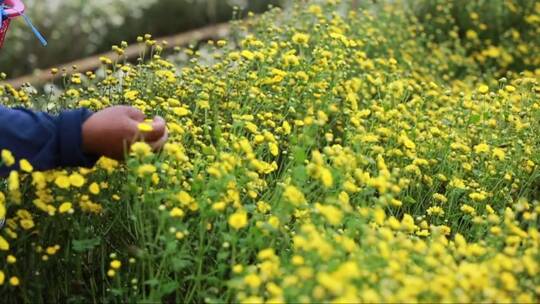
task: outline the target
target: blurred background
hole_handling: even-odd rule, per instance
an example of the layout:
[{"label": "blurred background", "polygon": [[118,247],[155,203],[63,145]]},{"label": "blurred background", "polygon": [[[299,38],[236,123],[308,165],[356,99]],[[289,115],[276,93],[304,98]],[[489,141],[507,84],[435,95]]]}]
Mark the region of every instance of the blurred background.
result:
[{"label": "blurred background", "polygon": [[[270,5],[284,7],[300,3],[306,0],[22,0],[27,6],[27,14],[49,41],[49,47],[43,48],[21,17],[12,20],[4,46],[0,51],[0,72],[4,72],[11,78],[29,74],[38,69],[48,68],[110,50],[112,46],[124,40],[132,44],[138,35],[149,33],[156,38],[180,33],[207,25],[232,20],[234,7],[238,8],[235,18],[241,18],[249,12],[261,13],[268,9]],[[486,68],[497,66],[504,70],[537,69],[540,64],[540,19],[535,17],[540,10],[540,0],[402,0],[404,11],[410,12],[409,16],[416,18],[424,27],[426,43],[438,43],[472,58]],[[351,0],[355,7],[371,10],[397,0]],[[463,72],[468,64],[463,62]]]},{"label": "blurred background", "polygon": [[111,46],[122,41],[134,42],[138,35],[149,33],[157,37],[174,34],[200,27],[229,20],[233,17],[233,8],[238,7],[238,18],[250,11],[258,13],[265,11],[269,5],[278,5],[280,0],[82,0],[23,0],[27,8],[26,13],[50,43],[46,48],[42,47],[22,18],[12,20],[4,45],[0,52],[0,71],[6,73],[11,78],[31,73],[35,69],[46,68],[109,50]]}]

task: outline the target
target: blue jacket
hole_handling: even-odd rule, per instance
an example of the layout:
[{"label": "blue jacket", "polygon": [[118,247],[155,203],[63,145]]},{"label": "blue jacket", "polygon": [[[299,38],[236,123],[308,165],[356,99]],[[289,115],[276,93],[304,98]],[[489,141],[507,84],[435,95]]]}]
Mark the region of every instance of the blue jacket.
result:
[{"label": "blue jacket", "polygon": [[[34,112],[21,108],[7,108],[0,105],[0,149],[6,149],[12,152],[17,161],[23,158],[27,159],[36,170],[46,170],[58,167],[92,166],[97,158],[84,154],[82,150],[82,124],[92,113],[85,109],[72,110],[63,112],[56,116],[40,112]],[[5,176],[11,168],[0,166],[0,176]]]}]

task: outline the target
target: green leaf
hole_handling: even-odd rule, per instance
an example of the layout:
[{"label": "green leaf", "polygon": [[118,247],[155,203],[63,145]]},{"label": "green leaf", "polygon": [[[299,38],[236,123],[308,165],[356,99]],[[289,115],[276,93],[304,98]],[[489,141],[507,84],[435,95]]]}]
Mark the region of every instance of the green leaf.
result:
[{"label": "green leaf", "polygon": [[303,165],[305,160],[307,159],[306,153],[303,148],[299,147],[295,147],[293,151],[293,156],[296,163],[297,164],[301,164]]},{"label": "green leaf", "polygon": [[405,203],[410,204],[415,204],[417,202],[414,198],[410,196],[406,196],[403,200]]},{"label": "green leaf", "polygon": [[178,272],[185,268],[189,267],[192,263],[188,260],[184,259],[177,258],[173,259],[172,260],[172,267],[175,272]]},{"label": "green leaf", "polygon": [[160,293],[164,295],[170,294],[171,293],[179,287],[179,283],[175,281],[170,281],[161,285],[160,289]]},{"label": "green leaf", "polygon": [[88,251],[99,245],[102,241],[98,238],[92,238],[94,239],[74,240],[72,243],[72,249],[77,252],[83,252]]},{"label": "green leaf", "polygon": [[218,258],[218,260],[224,260],[228,258],[229,256],[229,252],[227,251],[223,251],[219,252],[217,256]]},{"label": "green leaf", "polygon": [[475,124],[479,122],[481,117],[479,116],[481,115],[475,114],[477,115],[472,115],[469,120],[470,124]]},{"label": "green leaf", "polygon": [[169,242],[167,243],[166,244],[165,253],[168,254],[174,253],[178,251],[177,248],[177,243],[175,242]]},{"label": "green leaf", "polygon": [[121,296],[123,294],[123,290],[121,289],[113,288],[115,289],[111,289],[111,293],[115,296]]},{"label": "green leaf", "polygon": [[299,166],[297,167],[295,167],[292,172],[292,176],[295,182],[296,182],[299,184],[304,184],[307,179],[307,173],[305,167]]},{"label": "green leaf", "polygon": [[154,286],[158,285],[160,283],[159,280],[155,279],[150,279],[144,282],[145,285]]}]

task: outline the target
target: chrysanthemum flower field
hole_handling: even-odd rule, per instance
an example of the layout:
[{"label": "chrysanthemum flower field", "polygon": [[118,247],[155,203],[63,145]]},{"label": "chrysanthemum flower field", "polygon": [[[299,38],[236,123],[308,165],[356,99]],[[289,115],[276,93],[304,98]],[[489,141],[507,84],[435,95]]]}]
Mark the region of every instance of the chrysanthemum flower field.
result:
[{"label": "chrysanthemum flower field", "polygon": [[4,85],[0,90],[2,104],[54,111],[64,108],[87,107],[95,110],[114,104],[134,105],[149,115],[161,115],[167,120],[171,138],[161,152],[155,154],[144,142],[133,145],[126,163],[102,158],[94,168],[35,172],[30,164],[2,150],[3,164],[20,162],[21,169],[0,182],[0,215],[8,220],[0,232],[0,291],[3,302],[157,302],[334,303],[387,302],[540,302],[540,166],[540,4],[535,1],[376,1],[325,1],[296,1],[292,9],[276,10],[235,23],[230,39],[210,42],[204,46],[209,56],[189,48],[181,50],[190,58],[182,64],[167,58],[159,42],[146,35],[148,50],[137,64],[124,61],[121,55],[125,44],[116,47],[119,58],[102,58],[104,73],[70,73],[64,77],[65,90],[58,98]]}]

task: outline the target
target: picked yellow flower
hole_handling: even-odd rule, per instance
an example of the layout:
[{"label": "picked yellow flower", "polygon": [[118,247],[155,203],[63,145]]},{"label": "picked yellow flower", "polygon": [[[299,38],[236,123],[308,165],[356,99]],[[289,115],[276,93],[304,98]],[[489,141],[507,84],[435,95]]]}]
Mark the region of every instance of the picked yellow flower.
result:
[{"label": "picked yellow flower", "polygon": [[145,122],[143,123],[139,123],[138,126],[138,130],[142,132],[149,132],[153,131],[153,127],[149,124]]}]

